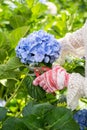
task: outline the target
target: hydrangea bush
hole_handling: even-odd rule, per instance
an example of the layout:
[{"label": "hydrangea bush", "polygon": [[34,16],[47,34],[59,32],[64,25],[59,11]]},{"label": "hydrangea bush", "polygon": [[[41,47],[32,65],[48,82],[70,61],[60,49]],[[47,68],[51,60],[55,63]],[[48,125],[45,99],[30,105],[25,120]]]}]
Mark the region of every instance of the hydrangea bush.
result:
[{"label": "hydrangea bush", "polygon": [[[32,82],[35,77],[30,73],[32,73],[29,69],[29,65],[25,65],[36,62],[40,63],[45,61],[51,64],[52,60],[51,61],[50,55],[54,52],[53,48],[53,44],[51,36],[56,40],[54,37],[55,36],[58,38],[64,37],[67,32],[72,32],[79,28],[83,25],[85,18],[86,20],[85,13],[87,9],[86,0],[83,1],[81,0],[73,2],[68,0],[60,2],[56,0],[24,0],[13,1],[7,0],[1,0],[0,3],[0,53],[0,93],[0,130],[58,130],[79,130],[79,125],[74,121],[73,116],[73,112],[66,108],[65,90],[58,92],[56,97],[54,94],[49,94],[43,92],[40,88],[42,87],[36,87],[32,85]],[[42,40],[41,35],[42,34],[38,35],[39,31],[35,32],[24,38],[23,37],[27,35],[29,31],[30,32],[41,29],[41,28],[45,29],[54,35],[49,36],[49,42],[43,44],[45,49],[46,46],[50,48],[49,51],[49,57],[46,49],[42,54],[41,46],[44,40]],[[74,62],[75,64],[71,61],[65,63],[66,65],[66,69],[69,72],[74,72],[75,69],[78,73],[82,72],[84,74],[84,70],[81,66],[83,62],[76,59],[77,62]],[[59,43],[58,45],[59,51],[56,56],[60,54],[61,48]],[[48,36],[46,32],[39,30],[44,33],[43,36],[46,40],[45,34]],[[16,48],[16,56],[15,58],[14,51],[15,46]],[[34,43],[29,43],[28,39]],[[14,4],[16,8],[11,7]],[[35,38],[36,34],[39,38]],[[38,46],[37,45],[37,41],[39,41]],[[37,51],[35,52],[35,46]],[[37,53],[40,56],[36,56]],[[86,106],[87,98],[85,103]],[[31,49],[31,51],[29,50],[27,49]],[[30,53],[32,52],[35,54]],[[82,110],[82,104],[81,107]],[[39,40],[36,39],[41,39]],[[19,40],[19,45],[18,43]],[[42,58],[44,59],[39,59]],[[41,65],[43,64],[38,64]]]},{"label": "hydrangea bush", "polygon": [[18,45],[15,50],[16,50],[16,54],[18,58],[19,57],[20,58],[22,63],[27,64],[34,63],[38,63],[42,62],[47,63],[52,63],[59,57],[61,48],[60,44],[54,37],[54,36],[42,30],[38,30],[40,31],[36,31],[32,33],[26,37],[21,39],[18,44]]}]

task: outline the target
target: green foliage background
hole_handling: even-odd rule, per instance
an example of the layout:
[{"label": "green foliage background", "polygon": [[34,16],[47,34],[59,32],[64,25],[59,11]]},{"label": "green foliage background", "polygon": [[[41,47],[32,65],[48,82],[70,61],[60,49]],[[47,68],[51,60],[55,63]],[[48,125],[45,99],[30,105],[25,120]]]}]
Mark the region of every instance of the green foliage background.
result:
[{"label": "green foliage background", "polygon": [[[72,130],[76,129],[79,130],[79,126],[77,124],[73,119],[73,112],[66,107],[66,97],[65,99],[66,90],[62,91],[58,91],[55,96],[51,94],[47,94],[38,87],[35,87],[32,85],[33,77],[29,75],[31,73],[29,69],[19,61],[19,59],[15,57],[15,48],[21,38],[26,36],[32,32],[36,30],[44,29],[46,31],[52,34],[57,38],[61,38],[68,32],[72,32],[80,28],[84,23],[87,17],[87,4],[86,0],[48,0],[55,5],[57,9],[57,13],[53,14],[49,11],[48,6],[39,2],[39,0],[0,0],[0,101],[5,100],[6,102],[5,107],[0,107],[0,130]],[[84,66],[85,62],[84,59],[77,59],[70,57],[66,61],[64,65],[68,72],[78,72],[84,75]],[[87,100],[82,98],[81,100],[86,107]]]}]

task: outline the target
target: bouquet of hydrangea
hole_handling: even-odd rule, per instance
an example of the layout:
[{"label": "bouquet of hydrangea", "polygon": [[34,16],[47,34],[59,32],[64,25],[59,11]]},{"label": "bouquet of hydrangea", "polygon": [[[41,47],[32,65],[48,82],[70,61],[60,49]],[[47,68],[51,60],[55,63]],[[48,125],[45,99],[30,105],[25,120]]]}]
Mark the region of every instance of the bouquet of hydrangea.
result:
[{"label": "bouquet of hydrangea", "polygon": [[86,127],[87,129],[87,110],[85,109],[81,110],[79,110],[74,116],[74,118],[76,121],[80,126],[80,130],[85,130]]},{"label": "bouquet of hydrangea", "polygon": [[[54,38],[54,36],[42,30],[38,30],[40,31],[36,31],[30,34],[26,37],[21,39],[18,44],[16,48],[15,47],[16,55],[25,66],[29,68],[28,81],[29,81],[28,84],[26,80],[26,82],[29,90],[29,94],[33,97],[36,98],[40,97],[41,100],[41,97],[45,96],[45,91],[44,93],[42,89],[40,88],[42,87],[34,87],[32,84],[33,81],[35,77],[31,77],[32,76],[38,76],[44,72],[49,70],[50,69],[48,65],[50,65],[51,68],[52,63],[59,57],[61,49],[60,43]],[[33,74],[30,73],[33,72]],[[26,77],[25,80],[27,79]],[[30,79],[29,77],[30,76]]]},{"label": "bouquet of hydrangea", "polygon": [[36,31],[32,33],[25,38],[23,38],[19,41],[18,45],[15,50],[16,50],[16,56],[20,58],[21,62],[25,64],[38,63],[51,63],[51,64],[59,57],[61,48],[60,44],[54,37],[54,36],[42,30],[38,31]]}]

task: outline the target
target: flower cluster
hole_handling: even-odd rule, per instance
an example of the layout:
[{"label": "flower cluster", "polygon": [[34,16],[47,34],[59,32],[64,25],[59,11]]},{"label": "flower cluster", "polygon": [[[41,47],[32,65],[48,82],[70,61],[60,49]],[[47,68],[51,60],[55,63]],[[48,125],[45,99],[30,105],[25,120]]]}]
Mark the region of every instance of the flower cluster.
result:
[{"label": "flower cluster", "polygon": [[80,126],[80,130],[85,130],[86,127],[87,129],[87,110],[85,109],[78,111],[74,116],[74,118],[76,121]]},{"label": "flower cluster", "polygon": [[15,50],[16,50],[16,56],[20,58],[22,63],[27,64],[34,63],[38,63],[42,62],[47,63],[52,63],[59,57],[61,48],[60,44],[54,37],[54,36],[42,30],[38,30],[40,31],[36,31],[32,33],[25,38],[23,38],[19,41],[18,45]]}]

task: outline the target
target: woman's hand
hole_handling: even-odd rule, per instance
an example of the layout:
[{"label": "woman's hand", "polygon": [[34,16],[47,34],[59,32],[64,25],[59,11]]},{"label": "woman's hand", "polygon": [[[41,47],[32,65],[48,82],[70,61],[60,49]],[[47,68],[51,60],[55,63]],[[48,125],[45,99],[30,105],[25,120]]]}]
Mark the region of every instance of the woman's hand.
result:
[{"label": "woman's hand", "polygon": [[55,92],[56,90],[60,90],[67,86],[68,85],[69,75],[66,71],[65,69],[60,66],[55,66],[54,68],[44,73],[36,78],[33,82],[34,85],[36,86],[40,85],[39,86],[43,88],[46,92],[51,93]]}]

